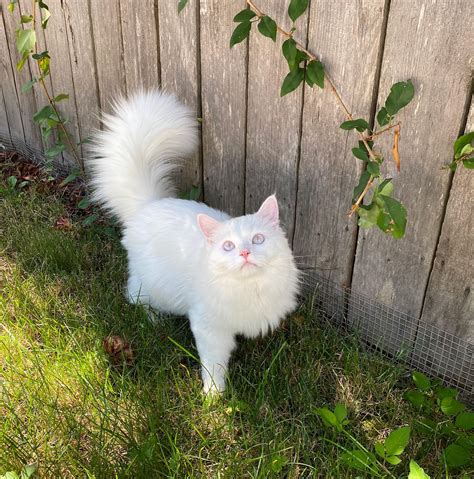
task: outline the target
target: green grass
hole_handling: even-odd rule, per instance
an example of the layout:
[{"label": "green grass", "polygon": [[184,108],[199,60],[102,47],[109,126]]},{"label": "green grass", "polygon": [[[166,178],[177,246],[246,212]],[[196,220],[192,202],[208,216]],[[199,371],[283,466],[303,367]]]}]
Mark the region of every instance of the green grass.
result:
[{"label": "green grass", "polygon": [[[11,470],[20,471],[23,465],[36,461],[41,478],[188,477],[262,478],[267,477],[354,477],[359,475],[343,466],[338,448],[325,440],[335,438],[323,427],[313,408],[342,402],[348,406],[352,433],[369,447],[395,427],[413,423],[413,409],[401,397],[408,383],[407,372],[379,356],[362,354],[354,338],[318,320],[304,306],[275,334],[260,340],[241,340],[231,364],[228,390],[220,400],[210,404],[203,400],[192,335],[185,318],[165,318],[153,325],[142,309],[126,303],[122,294],[126,276],[126,259],[118,239],[106,235],[101,228],[83,228],[78,220],[67,231],[54,228],[55,221],[66,213],[56,197],[38,193],[34,186],[22,192],[4,190],[0,197],[0,410],[0,475]],[[135,357],[133,364],[114,367],[102,346],[103,338],[113,333],[131,342]],[[434,477],[441,477],[443,469],[438,460],[436,442],[415,438],[409,452]],[[406,462],[394,470],[407,475]]]}]

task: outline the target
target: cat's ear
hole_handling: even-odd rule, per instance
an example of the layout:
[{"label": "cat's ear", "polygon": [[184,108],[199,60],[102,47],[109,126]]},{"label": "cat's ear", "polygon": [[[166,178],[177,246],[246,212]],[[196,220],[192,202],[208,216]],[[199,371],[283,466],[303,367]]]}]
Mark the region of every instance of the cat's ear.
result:
[{"label": "cat's ear", "polygon": [[275,195],[271,195],[265,200],[259,209],[256,215],[260,217],[270,221],[273,225],[277,225],[279,220],[279,209],[277,200]]},{"label": "cat's ear", "polygon": [[220,223],[216,220],[207,215],[203,214],[197,214],[197,221],[200,229],[208,241],[211,241],[213,236],[216,231],[220,227]]}]

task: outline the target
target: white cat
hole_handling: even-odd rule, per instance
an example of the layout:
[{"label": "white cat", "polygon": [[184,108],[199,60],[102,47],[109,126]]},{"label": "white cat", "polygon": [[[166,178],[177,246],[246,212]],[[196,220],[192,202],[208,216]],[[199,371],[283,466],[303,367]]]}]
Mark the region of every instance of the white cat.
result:
[{"label": "white cat", "polygon": [[156,91],[138,93],[127,100],[119,100],[112,115],[103,115],[104,130],[96,134],[88,161],[95,199],[118,216],[124,227],[122,244],[127,249],[129,265],[128,294],[130,301],[143,303],[165,312],[188,316],[201,361],[204,392],[224,391],[225,373],[237,334],[254,337],[276,328],[284,317],[295,308],[299,286],[298,272],[286,238],[279,225],[278,206],[275,196],[268,197],[256,213],[235,218],[198,202],[173,198],[175,192],[169,175],[179,164],[178,158],[191,153],[197,145],[197,121],[192,112],[170,95]]}]

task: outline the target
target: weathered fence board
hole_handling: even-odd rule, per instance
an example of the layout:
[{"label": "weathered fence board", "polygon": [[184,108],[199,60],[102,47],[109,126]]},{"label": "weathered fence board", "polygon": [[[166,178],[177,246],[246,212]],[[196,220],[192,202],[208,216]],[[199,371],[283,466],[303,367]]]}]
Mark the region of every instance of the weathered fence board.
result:
[{"label": "weathered fence board", "polygon": [[[0,66],[2,94],[2,108],[0,128],[4,131],[15,135],[25,139],[23,128],[22,119],[20,112],[20,105],[15,83],[14,66],[10,60],[10,55],[6,35],[5,28],[0,28]],[[1,26],[5,25],[3,17],[3,8],[0,12],[1,18]]]},{"label": "weathered fence board", "polygon": [[100,105],[103,110],[110,111],[110,102],[119,95],[126,93],[125,72],[123,57],[123,47],[120,14],[120,9],[119,0],[90,0],[91,12],[92,26],[98,78]]},{"label": "weathered fence board", "polygon": [[[161,85],[167,91],[174,93],[191,108],[196,112],[196,117],[201,115],[200,99],[199,40],[199,0],[189,0],[187,5],[179,15],[176,1],[158,1],[159,23],[159,37],[161,72]],[[195,155],[184,163],[178,175],[178,182],[180,190],[187,190],[193,184],[200,185],[202,181],[202,163],[200,150]]]},{"label": "weathered fence board", "polygon": [[[357,182],[363,163],[351,155],[351,145],[356,146],[358,139],[354,133],[341,130],[339,126],[346,118],[326,83],[325,90],[306,88],[303,115],[303,129],[302,133],[294,246],[295,254],[301,256],[300,263],[316,267],[319,273],[341,284],[349,285],[356,239],[356,218],[348,218],[353,188]],[[321,0],[311,2],[308,48],[320,56],[345,101],[356,117],[370,117],[385,12],[385,3],[378,0],[346,2],[344,9],[334,8],[334,4]]]},{"label": "weathered fence board", "polygon": [[[21,91],[21,86],[31,79],[31,72],[27,63],[21,72],[15,67],[21,58],[16,48],[15,33],[20,22],[20,12],[17,7],[12,14],[7,11],[7,0],[2,0],[2,8],[6,37],[17,94],[25,139],[31,145],[38,148],[42,148],[42,142],[39,128],[31,120],[34,114],[37,110],[35,96],[31,94],[23,94]],[[21,133],[12,132],[18,137]]]},{"label": "weathered fence board", "polygon": [[74,85],[75,103],[77,109],[79,136],[82,141],[88,140],[94,129],[99,128],[99,92],[97,78],[97,73],[94,54],[94,47],[90,12],[87,4],[80,2],[63,2],[69,49],[69,58],[71,65]]},{"label": "weathered fence board", "polygon": [[[382,106],[393,82],[412,78],[416,90],[414,100],[399,116],[402,122],[402,139],[400,143],[401,171],[394,180],[396,194],[404,203],[408,212],[408,224],[405,238],[399,241],[371,230],[360,230],[352,286],[353,290],[368,294],[413,316],[419,317],[437,240],[449,185],[449,173],[441,168],[451,160],[453,142],[459,131],[471,75],[469,58],[472,54],[472,30],[468,24],[467,5],[465,1],[417,1],[399,0],[391,3],[381,75],[378,108]],[[391,139],[387,138],[380,143],[385,151],[391,151]],[[456,30],[466,34],[453,34],[453,25],[457,25]],[[389,156],[386,161],[393,164]]]},{"label": "weathered fence board", "polygon": [[[280,99],[281,83],[289,71],[288,66],[281,52],[282,37],[278,36],[276,45],[271,39],[256,33],[251,35],[249,46],[248,92],[246,184],[246,212],[254,212],[268,195],[276,192],[279,203],[281,220],[291,241],[293,235],[297,180],[297,166],[299,155],[303,93],[302,87]],[[273,2],[266,0],[258,3],[261,10],[267,12],[288,30],[291,28],[286,12],[288,5],[284,2]],[[300,40],[305,44],[307,35],[307,13],[297,21]]]},{"label": "weathered fence board", "polygon": [[136,2],[122,0],[120,4],[121,22],[123,41],[125,76],[128,94],[140,88],[155,88],[159,87],[159,77],[160,71],[158,46],[157,37],[157,13],[154,0],[141,0],[140,4],[138,9]]},{"label": "weathered fence board", "polygon": [[234,0],[225,3],[205,0],[200,2],[201,34],[201,58],[207,59],[201,63],[201,77],[203,164],[205,198],[207,203],[236,215],[243,214],[244,210],[245,161],[246,108],[246,98],[247,56],[245,43],[229,50],[229,40],[236,24],[232,21],[234,14],[245,7],[245,0]]},{"label": "weathered fence board", "polygon": [[[433,324],[469,341],[474,342],[474,226],[474,175],[472,171],[465,168],[461,164],[455,172],[447,206],[446,213],[427,290],[421,320]],[[474,104],[472,102],[470,116],[467,123],[466,132],[474,131]]]}]

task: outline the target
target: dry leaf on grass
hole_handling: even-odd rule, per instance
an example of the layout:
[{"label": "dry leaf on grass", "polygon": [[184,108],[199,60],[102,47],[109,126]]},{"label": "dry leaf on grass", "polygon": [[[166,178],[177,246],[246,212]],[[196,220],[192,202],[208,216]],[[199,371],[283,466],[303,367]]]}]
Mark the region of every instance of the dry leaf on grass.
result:
[{"label": "dry leaf on grass", "polygon": [[102,343],[103,347],[105,351],[109,356],[111,363],[116,366],[125,363],[128,365],[132,364],[134,360],[134,355],[133,351],[129,342],[117,335],[113,335],[105,337]]}]

